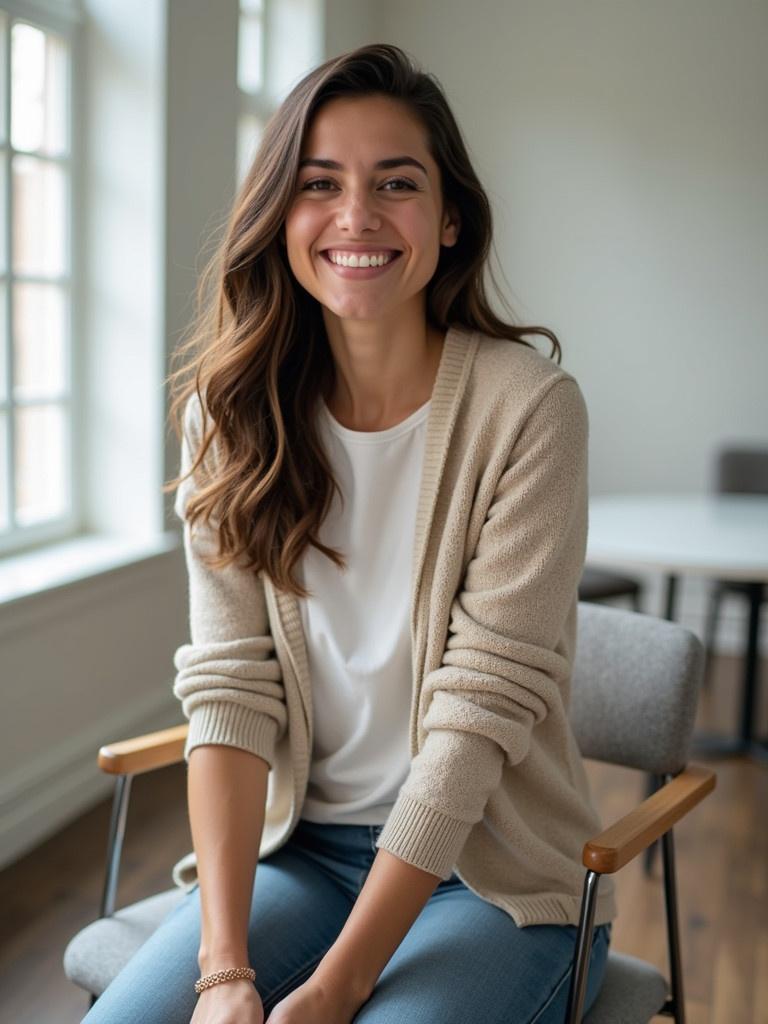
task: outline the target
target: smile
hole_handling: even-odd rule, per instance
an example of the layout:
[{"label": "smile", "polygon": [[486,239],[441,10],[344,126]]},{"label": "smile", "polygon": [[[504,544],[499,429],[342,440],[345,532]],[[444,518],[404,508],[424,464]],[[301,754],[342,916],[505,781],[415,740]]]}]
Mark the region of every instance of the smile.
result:
[{"label": "smile", "polygon": [[402,253],[396,251],[363,253],[346,253],[341,250],[326,250],[320,254],[325,262],[341,277],[357,279],[365,279],[378,276],[386,272]]}]

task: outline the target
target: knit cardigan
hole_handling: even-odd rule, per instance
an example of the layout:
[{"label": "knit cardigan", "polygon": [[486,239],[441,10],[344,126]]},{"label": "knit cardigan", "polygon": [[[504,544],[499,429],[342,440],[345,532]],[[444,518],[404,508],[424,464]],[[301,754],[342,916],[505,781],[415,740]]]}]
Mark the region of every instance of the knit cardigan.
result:
[{"label": "knit cardigan", "polygon": [[[577,925],[585,870],[580,862],[584,843],[602,830],[582,760],[567,717],[576,640],[578,585],[585,557],[587,530],[588,413],[576,379],[532,347],[453,326],[446,334],[428,416],[411,571],[412,694],[410,712],[410,769],[375,845],[444,880],[454,871],[470,890],[509,913],[518,926],[553,923]],[[177,489],[175,511],[182,520],[189,587],[190,642],[176,649],[174,691],[189,722],[184,758],[199,744],[223,744],[251,751],[270,764],[260,860],[285,844],[301,816],[313,744],[312,688],[298,598],[274,586],[267,575],[232,564],[221,570],[207,569],[199,555],[217,550],[211,527],[197,523],[193,531],[183,516],[192,476]],[[202,436],[199,402],[193,394],[185,409],[181,464],[186,473]],[[600,879],[594,924],[606,923],[617,915],[613,878]],[[187,892],[198,883],[194,850],[173,866],[173,880]]]}]

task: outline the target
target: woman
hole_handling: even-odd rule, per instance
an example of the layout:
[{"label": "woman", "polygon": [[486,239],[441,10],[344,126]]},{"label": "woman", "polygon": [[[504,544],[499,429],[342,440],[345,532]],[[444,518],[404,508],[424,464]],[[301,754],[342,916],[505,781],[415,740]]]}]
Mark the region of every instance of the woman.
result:
[{"label": "woman", "polygon": [[[560,345],[550,330],[509,326],[490,311],[482,283],[492,237],[489,205],[440,86],[394,45],[369,45],[326,62],[301,80],[269,122],[207,280],[217,274],[212,303],[192,339],[194,380],[178,392],[172,411],[184,410],[181,477],[175,507],[183,522],[189,580],[191,642],[177,649],[175,692],[190,723],[185,752],[193,851],[174,867],[184,898],[98,1000],[85,1021],[226,1024],[398,1024],[403,1021],[561,1024],[564,1018],[583,879],[581,846],[601,828],[567,716],[587,522],[587,413],[577,381],[559,366]],[[609,877],[599,892],[585,1008],[594,1000],[602,979],[616,904]],[[551,339],[557,365],[522,338],[534,332]]]}]

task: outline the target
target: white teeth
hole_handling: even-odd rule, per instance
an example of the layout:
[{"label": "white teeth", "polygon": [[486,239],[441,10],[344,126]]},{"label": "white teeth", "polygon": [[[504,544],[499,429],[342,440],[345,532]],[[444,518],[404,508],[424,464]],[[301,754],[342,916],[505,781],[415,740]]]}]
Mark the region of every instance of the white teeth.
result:
[{"label": "white teeth", "polygon": [[389,262],[393,258],[393,253],[379,253],[381,254],[366,253],[358,255],[354,253],[347,254],[342,252],[332,251],[328,251],[329,260],[338,265],[353,267],[358,267],[381,266]]}]

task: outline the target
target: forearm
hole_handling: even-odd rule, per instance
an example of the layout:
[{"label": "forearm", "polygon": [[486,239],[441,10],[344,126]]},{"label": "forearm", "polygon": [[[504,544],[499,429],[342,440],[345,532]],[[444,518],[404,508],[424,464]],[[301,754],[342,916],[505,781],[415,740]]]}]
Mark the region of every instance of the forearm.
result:
[{"label": "forearm", "polygon": [[190,752],[188,770],[188,804],[193,845],[196,853],[201,905],[201,939],[198,959],[201,971],[206,972],[233,966],[246,966],[248,925],[254,879],[264,823],[269,765],[264,759],[243,749],[217,744],[197,746]]},{"label": "forearm", "polygon": [[317,982],[338,991],[353,992],[361,1005],[369,997],[380,974],[441,880],[440,876],[419,869],[383,849],[379,849],[365,883],[341,932],[315,971]]}]

